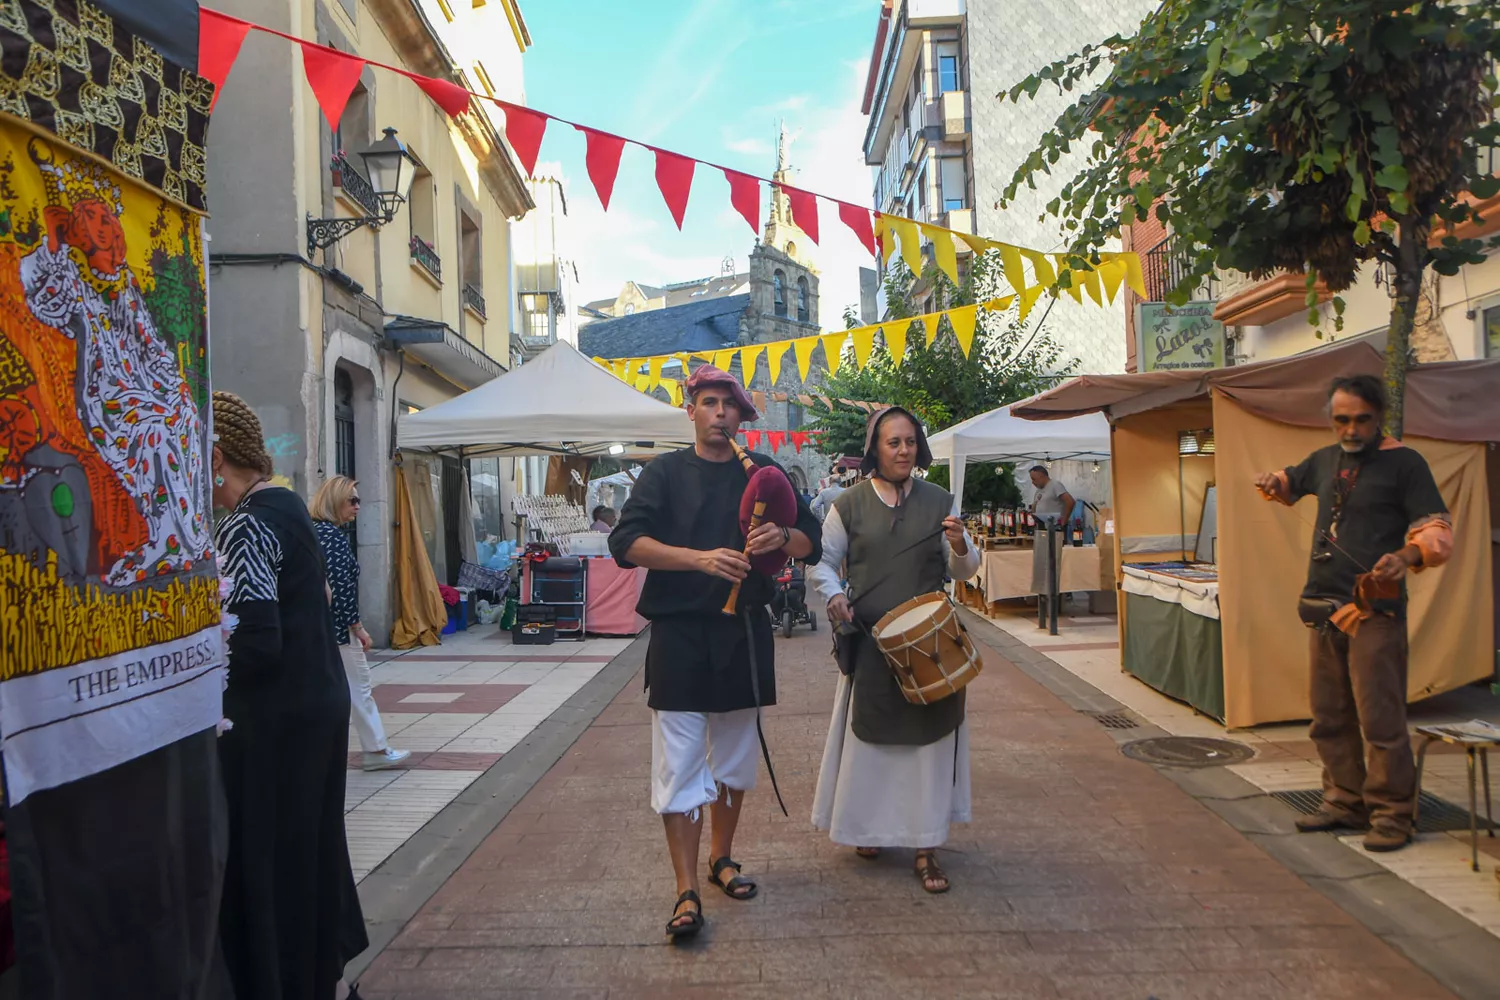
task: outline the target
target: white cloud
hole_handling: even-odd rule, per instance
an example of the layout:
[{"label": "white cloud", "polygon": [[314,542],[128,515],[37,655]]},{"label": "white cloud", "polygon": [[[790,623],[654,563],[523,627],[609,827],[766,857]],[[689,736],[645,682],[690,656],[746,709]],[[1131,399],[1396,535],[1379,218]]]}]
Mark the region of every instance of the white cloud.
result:
[{"label": "white cloud", "polygon": [[774,153],[774,147],[770,141],[762,138],[748,137],[730,138],[734,133],[728,128],[724,129],[723,145],[729,151],[749,157],[768,157]]}]

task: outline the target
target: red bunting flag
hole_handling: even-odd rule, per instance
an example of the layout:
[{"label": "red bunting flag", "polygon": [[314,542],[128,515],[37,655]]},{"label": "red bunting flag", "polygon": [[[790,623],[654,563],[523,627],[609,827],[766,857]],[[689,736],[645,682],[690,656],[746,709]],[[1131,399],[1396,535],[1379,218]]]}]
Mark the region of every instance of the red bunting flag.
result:
[{"label": "red bunting flag", "polygon": [[582,126],[574,126],[586,136],[586,163],[587,171],[603,207],[607,211],[615,182],[625,142],[624,138]]},{"label": "red bunting flag", "polygon": [[760,183],[755,177],[724,168],[723,172],[731,188],[730,200],[732,205],[747,222],[754,233],[759,234]]},{"label": "red bunting flag", "polygon": [[366,64],[365,60],[334,49],[304,41],[300,43],[302,49],[305,75],[319,105],[332,129],[337,131],[342,114]]},{"label": "red bunting flag", "polygon": [[815,196],[809,192],[783,185],[778,185],[788,198],[794,224],[805,232],[815,245],[819,242],[818,216]]},{"label": "red bunting flag", "polygon": [[748,430],[743,433],[745,433],[747,449],[753,450],[759,446],[762,431],[756,430]]},{"label": "red bunting flag", "polygon": [[808,440],[808,432],[794,431],[789,434],[791,441],[796,450],[799,454]]},{"label": "red bunting flag", "polygon": [[199,12],[199,32],[198,75],[216,85],[210,108],[211,113],[242,45],[252,25],[248,22],[203,7]]},{"label": "red bunting flag", "polygon": [[782,431],[767,431],[766,434],[770,448],[773,453],[781,448],[785,444],[786,432]]},{"label": "red bunting flag", "polygon": [[840,202],[839,207],[840,219],[852,230],[872,256],[876,254],[876,247],[870,214],[868,210],[854,204]]},{"label": "red bunting flag", "polygon": [[656,157],[655,176],[660,190],[678,228],[681,230],[689,196],[696,161],[687,157],[652,147]]},{"label": "red bunting flag", "polygon": [[423,76],[413,73],[405,74],[411,79],[436,103],[451,117],[456,117],[469,109],[470,101],[470,93],[463,87],[450,81],[432,77]]},{"label": "red bunting flag", "polygon": [[497,101],[506,116],[505,136],[516,154],[528,177],[533,175],[548,118],[545,114],[517,105]]}]

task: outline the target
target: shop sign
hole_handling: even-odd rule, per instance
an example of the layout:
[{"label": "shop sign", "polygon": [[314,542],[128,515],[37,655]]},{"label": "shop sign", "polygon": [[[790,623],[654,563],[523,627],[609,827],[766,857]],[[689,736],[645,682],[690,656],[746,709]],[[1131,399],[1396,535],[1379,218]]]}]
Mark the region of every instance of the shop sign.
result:
[{"label": "shop sign", "polygon": [[1213,318],[1217,302],[1194,302],[1176,307],[1166,303],[1143,303],[1137,305],[1136,326],[1138,333],[1138,366],[1140,371],[1210,369],[1223,367],[1225,363],[1225,333],[1223,324]]}]

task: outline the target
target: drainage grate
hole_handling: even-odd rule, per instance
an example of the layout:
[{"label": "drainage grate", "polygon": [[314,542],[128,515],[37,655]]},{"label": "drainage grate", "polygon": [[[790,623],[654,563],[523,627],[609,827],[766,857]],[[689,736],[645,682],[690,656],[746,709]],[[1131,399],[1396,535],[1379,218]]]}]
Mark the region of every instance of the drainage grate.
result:
[{"label": "drainage grate", "polygon": [[1116,730],[1126,730],[1139,728],[1139,723],[1127,714],[1115,712],[1088,712],[1083,713],[1094,719],[1107,729]]},{"label": "drainage grate", "polygon": [[1185,767],[1206,767],[1240,763],[1251,759],[1255,752],[1247,745],[1227,740],[1199,737],[1170,736],[1136,740],[1122,744],[1119,749],[1125,756],[1148,764]]},{"label": "drainage grate", "polygon": [[[1463,807],[1425,791],[1420,794],[1418,832],[1434,832],[1465,831],[1470,828],[1470,813]],[[1310,815],[1316,812],[1322,801],[1322,794],[1319,788],[1271,792],[1272,796],[1304,815]],[[1478,829],[1488,829],[1490,825],[1483,816],[1478,816]]]}]

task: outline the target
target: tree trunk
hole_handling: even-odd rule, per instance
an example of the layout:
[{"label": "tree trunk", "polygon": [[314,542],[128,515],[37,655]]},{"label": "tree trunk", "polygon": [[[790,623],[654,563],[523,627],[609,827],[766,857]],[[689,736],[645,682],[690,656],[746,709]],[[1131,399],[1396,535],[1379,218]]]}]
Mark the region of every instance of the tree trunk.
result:
[{"label": "tree trunk", "polygon": [[1387,399],[1384,432],[1399,441],[1404,433],[1404,397],[1411,350],[1410,344],[1426,258],[1427,243],[1430,233],[1430,223],[1424,216],[1408,215],[1399,221],[1397,255],[1384,378]]}]

